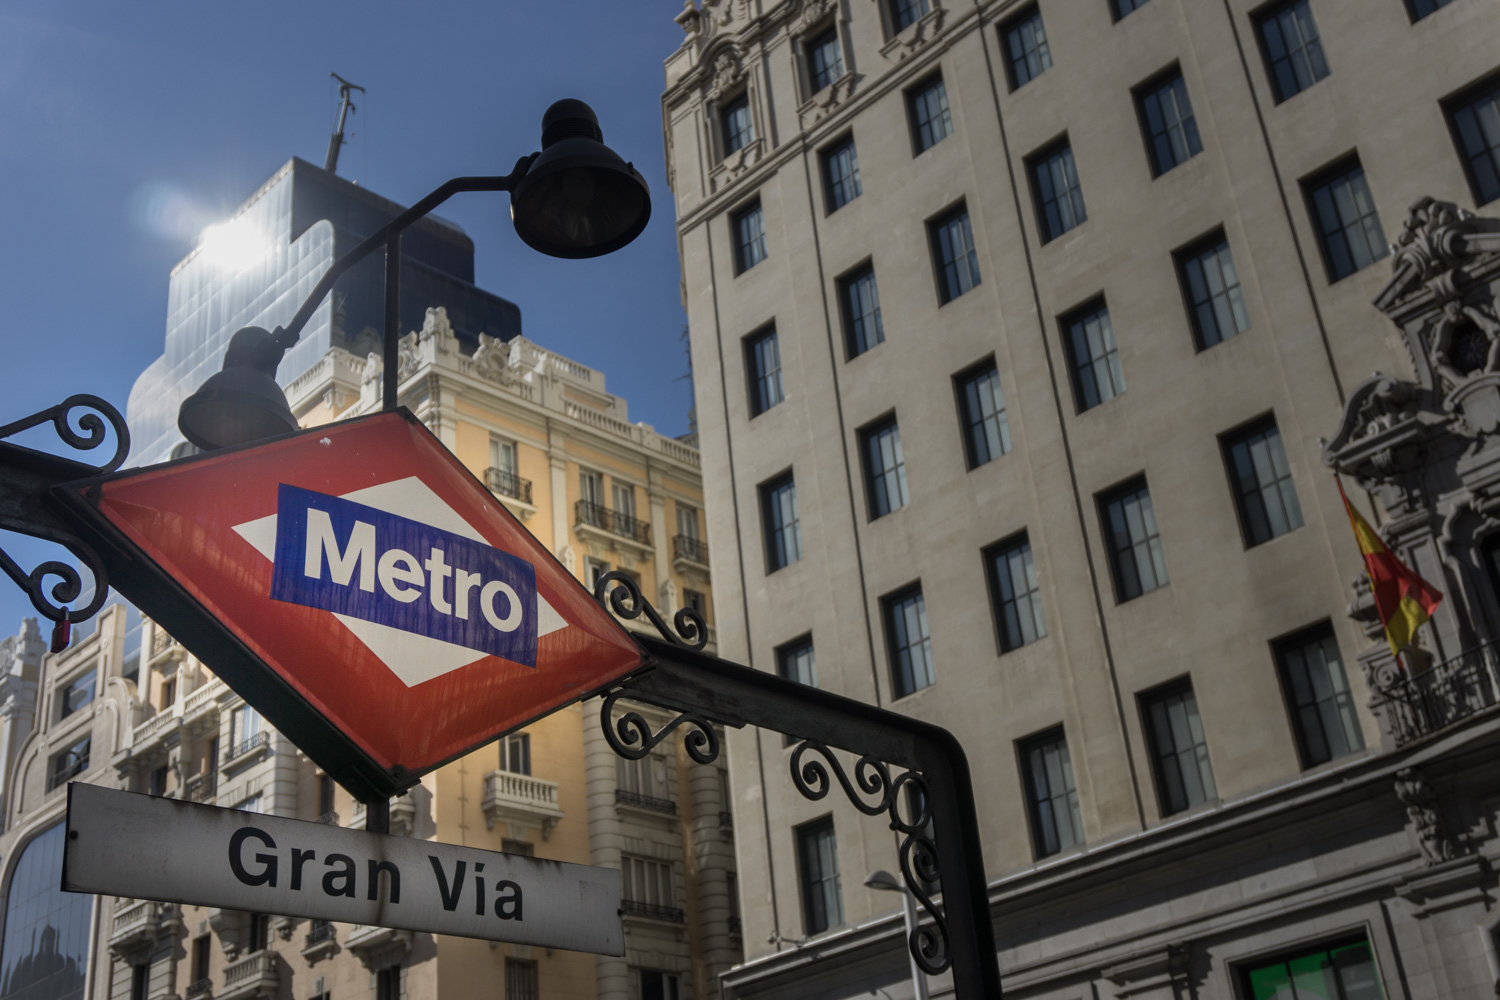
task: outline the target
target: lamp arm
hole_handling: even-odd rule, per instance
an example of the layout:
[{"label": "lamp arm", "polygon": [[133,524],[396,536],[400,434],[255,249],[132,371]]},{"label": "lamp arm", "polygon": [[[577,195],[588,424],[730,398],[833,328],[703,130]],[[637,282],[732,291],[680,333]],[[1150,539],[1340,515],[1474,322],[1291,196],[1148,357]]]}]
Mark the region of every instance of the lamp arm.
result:
[{"label": "lamp arm", "polygon": [[390,238],[413,225],[455,194],[463,192],[490,191],[510,191],[525,175],[538,154],[534,153],[519,158],[511,174],[499,176],[458,177],[447,181],[382,227],[332,264],[286,326],[277,328],[273,336],[284,350],[296,345],[302,330],[316,308],[328,294],[340,276],[376,250],[385,247]]}]

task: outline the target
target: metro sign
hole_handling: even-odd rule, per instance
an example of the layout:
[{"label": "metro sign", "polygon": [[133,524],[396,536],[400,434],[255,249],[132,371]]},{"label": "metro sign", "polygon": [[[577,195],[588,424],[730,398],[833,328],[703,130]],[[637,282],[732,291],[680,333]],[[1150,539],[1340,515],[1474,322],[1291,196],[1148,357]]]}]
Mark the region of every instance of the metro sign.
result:
[{"label": "metro sign", "polygon": [[307,430],[246,448],[223,451],[59,487],[62,497],[97,537],[110,580],[342,784],[360,797],[389,796],[412,784],[421,774],[573,701],[606,687],[644,666],[641,648],[577,581],[410,412],[400,410]]}]

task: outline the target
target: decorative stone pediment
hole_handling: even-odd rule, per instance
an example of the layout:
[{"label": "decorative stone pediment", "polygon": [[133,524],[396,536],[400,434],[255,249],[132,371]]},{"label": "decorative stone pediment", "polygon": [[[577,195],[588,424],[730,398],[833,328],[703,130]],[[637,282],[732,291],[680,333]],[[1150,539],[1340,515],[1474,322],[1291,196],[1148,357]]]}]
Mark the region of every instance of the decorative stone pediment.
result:
[{"label": "decorative stone pediment", "polygon": [[806,32],[836,12],[838,5],[836,0],[802,0],[801,10],[797,17],[797,32]]},{"label": "decorative stone pediment", "polygon": [[711,103],[718,103],[745,83],[746,77],[743,55],[738,46],[732,43],[728,43],[713,50],[709,68],[704,77],[704,98]]},{"label": "decorative stone pediment", "polygon": [[1493,262],[1500,254],[1500,220],[1479,218],[1457,205],[1427,196],[1412,204],[1400,235],[1391,248],[1394,257],[1392,278],[1375,299],[1375,305],[1388,314],[1396,313],[1398,304],[1425,288],[1432,292],[1439,305],[1459,296],[1468,276],[1463,273],[1466,267],[1488,257]]},{"label": "decorative stone pediment", "polygon": [[761,160],[765,149],[765,139],[757,138],[748,144],[725,157],[714,169],[712,175],[718,187],[730,183],[750,169]]},{"label": "decorative stone pediment", "polygon": [[921,18],[890,39],[881,49],[882,55],[891,62],[898,64],[923,47],[940,32],[946,11],[934,2],[931,10]]},{"label": "decorative stone pediment", "polygon": [[799,122],[803,129],[810,128],[844,103],[851,97],[859,78],[854,72],[848,72],[815,95],[798,108]]},{"label": "decorative stone pediment", "polygon": [[1415,468],[1422,458],[1425,433],[1418,419],[1422,401],[1427,394],[1416,384],[1378,373],[1354,389],[1346,404],[1338,430],[1332,441],[1324,443],[1323,458],[1326,465],[1353,476],[1367,489]]}]

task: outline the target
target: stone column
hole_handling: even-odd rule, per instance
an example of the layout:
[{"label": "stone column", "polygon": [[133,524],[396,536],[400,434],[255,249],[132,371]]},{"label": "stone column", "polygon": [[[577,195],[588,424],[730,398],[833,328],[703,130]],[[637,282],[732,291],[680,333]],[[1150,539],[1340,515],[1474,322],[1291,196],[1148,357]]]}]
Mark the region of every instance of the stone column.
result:
[{"label": "stone column", "polygon": [[[590,844],[590,864],[597,866],[620,868],[624,840],[622,826],[615,805],[617,778],[616,755],[604,738],[601,720],[602,699],[594,698],[583,703],[584,763]],[[629,967],[626,959],[599,955],[595,962],[598,1000],[625,1000],[629,995]]]}]

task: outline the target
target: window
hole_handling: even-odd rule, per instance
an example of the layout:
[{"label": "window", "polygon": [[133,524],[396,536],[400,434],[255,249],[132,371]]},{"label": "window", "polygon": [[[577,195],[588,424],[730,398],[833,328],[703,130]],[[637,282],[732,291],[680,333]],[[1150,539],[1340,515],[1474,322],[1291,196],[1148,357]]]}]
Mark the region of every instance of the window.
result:
[{"label": "window", "polygon": [[163,765],[150,772],[148,779],[148,794],[157,797],[164,796],[166,792],[168,769],[168,765]]},{"label": "window", "polygon": [[928,0],[889,0],[892,34],[899,33],[924,16],[929,12]]},{"label": "window", "polygon": [[517,473],[517,452],[516,443],[492,437],[490,441],[490,466],[512,476]]},{"label": "window", "polygon": [[989,588],[1002,652],[1012,651],[1047,635],[1038,583],[1028,536],[1024,534],[986,549],[984,554]]},{"label": "window", "polygon": [[883,342],[884,338],[876,281],[872,264],[867,264],[839,281],[839,295],[842,309],[847,355],[851,360]]},{"label": "window", "polygon": [[172,709],[176,701],[176,677],[170,677],[163,680],[160,692],[160,698],[159,711],[167,711]]},{"label": "window", "polygon": [[795,831],[797,845],[805,934],[811,936],[843,922],[840,881],[833,821],[831,816],[797,827]]},{"label": "window", "polygon": [[781,402],[784,397],[777,333],[773,326],[745,339],[745,349],[751,416],[757,416]]},{"label": "window", "polygon": [[590,593],[596,592],[600,578],[609,572],[611,567],[608,562],[585,556],[585,577]]},{"label": "window", "polygon": [[1302,515],[1278,429],[1273,417],[1268,417],[1220,438],[1234,495],[1246,548],[1255,546],[1303,526]]},{"label": "window", "polygon": [[824,151],[821,155],[825,184],[826,211],[831,213],[847,204],[862,193],[862,188],[855,145],[852,136],[846,136]]},{"label": "window", "polygon": [[261,913],[254,913],[250,915],[245,951],[250,952],[260,951],[267,948],[269,943],[269,916]]},{"label": "window", "polygon": [[1132,481],[1102,497],[1100,503],[1104,532],[1118,603],[1123,603],[1166,585],[1168,580],[1159,533],[1147,484],[1143,478]]},{"label": "window", "polygon": [[500,760],[501,769],[510,773],[521,775],[531,775],[530,735],[526,733],[516,733],[506,737],[501,741]]},{"label": "window", "polygon": [[790,473],[762,486],[760,492],[767,557],[767,572],[773,572],[799,560],[801,556],[800,528],[797,507],[795,481]]},{"label": "window", "polygon": [[904,463],[897,420],[893,415],[860,432],[861,448],[864,458],[869,518],[874,520],[905,506],[909,501]]},{"label": "window", "polygon": [[97,671],[90,668],[83,674],[74,679],[61,689],[58,696],[58,719],[66,718],[90,704],[94,700]]},{"label": "window", "polygon": [[614,509],[617,515],[626,518],[635,519],[635,500],[634,487],[627,483],[613,482],[612,487],[612,496],[614,504]]},{"label": "window", "polygon": [[757,201],[751,205],[731,215],[731,223],[734,240],[734,257],[736,274],[743,273],[767,257],[763,214],[761,204]]},{"label": "window", "polygon": [[230,756],[234,757],[247,752],[260,735],[260,716],[254,708],[247,705],[242,705],[232,710],[230,720]]},{"label": "window", "polygon": [[1065,142],[1034,156],[1029,163],[1032,184],[1042,242],[1051,241],[1086,221],[1086,212],[1071,147]]},{"label": "window", "polygon": [[809,94],[814,94],[824,89],[844,74],[838,34],[836,26],[832,26],[807,41],[805,46],[809,83]]},{"label": "window", "polygon": [[1150,748],[1162,816],[1169,816],[1218,797],[1194,692],[1189,682],[1184,680],[1142,696],[1141,702],[1147,737]]},{"label": "window", "polygon": [[1124,392],[1125,384],[1107,305],[1100,299],[1061,319],[1078,412],[1084,412]]},{"label": "window", "polygon": [[914,141],[915,153],[920,154],[940,142],[953,131],[953,127],[944,84],[941,76],[935,76],[917,85],[907,92],[908,109]]},{"label": "window", "polygon": [[1189,315],[1197,350],[1205,350],[1249,328],[1249,322],[1233,257],[1227,240],[1222,232],[1218,232],[1178,252],[1175,256],[1183,293],[1189,307]]},{"label": "window", "polygon": [[147,1000],[149,989],[149,979],[150,967],[149,963],[139,963],[130,965],[131,975],[131,981],[130,996],[131,1000]]},{"label": "window", "polygon": [[1111,8],[1115,19],[1117,21],[1143,6],[1146,0],[1110,0],[1111,4]]},{"label": "window", "polygon": [[501,847],[502,853],[531,857],[535,857],[535,847],[530,841],[507,838],[502,838]]},{"label": "window", "polygon": [[[673,891],[672,866],[670,862],[623,855],[621,861],[621,895],[623,901],[635,904],[649,916],[667,916],[659,911],[676,909]],[[643,909],[650,908],[658,912]]]},{"label": "window", "polygon": [[1045,35],[1042,19],[1039,8],[1033,7],[1005,23],[1000,27],[1010,89],[1014,91],[1038,76],[1052,65],[1049,48]]},{"label": "window", "polygon": [[919,584],[883,598],[882,604],[888,651],[890,658],[894,697],[900,698],[932,685],[935,677],[924,597]]},{"label": "window", "polygon": [[1183,77],[1179,69],[1174,67],[1170,72],[1138,88],[1135,93],[1138,111],[1145,136],[1154,176],[1163,174],[1202,151],[1202,145]]},{"label": "window", "polygon": [[1256,16],[1257,29],[1277,103],[1287,100],[1330,74],[1308,0],[1291,0],[1274,6]]},{"label": "window", "polygon": [[212,939],[211,935],[204,934],[193,939],[192,946],[191,973],[194,982],[201,982],[209,978],[210,974],[211,945]]},{"label": "window", "polygon": [[82,1000],[92,952],[90,928],[94,896],[61,891],[58,873],[62,870],[65,839],[64,824],[58,823],[41,832],[22,847],[4,899],[4,935],[0,942],[0,996],[8,1000]]},{"label": "window", "polygon": [[637,980],[637,992],[633,996],[643,1000],[680,1000],[679,985],[679,978],[677,974],[659,970],[637,969],[633,973]]},{"label": "window", "polygon": [[86,737],[70,747],[53,755],[49,760],[47,790],[51,791],[61,786],[79,774],[88,769],[90,761],[91,737]]},{"label": "window", "polygon": [[666,764],[663,758],[653,755],[638,759],[617,758],[617,792],[624,792],[624,796],[617,795],[617,801],[667,812],[675,812],[675,805],[670,788]]},{"label": "window", "polygon": [[[783,678],[814,687],[817,687],[814,647],[812,636],[808,635],[776,648],[775,653],[778,674]],[[784,747],[798,743],[800,739],[789,734],[783,734]]]},{"label": "window", "polygon": [[1369,944],[1362,938],[1334,945],[1295,953],[1267,962],[1240,969],[1243,994],[1249,1000],[1377,1000],[1383,995]]},{"label": "window", "polygon": [[1483,205],[1500,198],[1500,77],[1493,77],[1481,83],[1477,90],[1472,90],[1445,104],[1448,116],[1474,197],[1476,205]]},{"label": "window", "polygon": [[1008,452],[1011,448],[1010,433],[997,368],[994,361],[990,359],[956,377],[955,382],[968,467],[972,470]]},{"label": "window", "polygon": [[1343,162],[1303,183],[1330,283],[1340,280],[1385,257],[1388,252],[1379,217],[1362,168],[1357,159]]},{"label": "window", "polygon": [[690,507],[681,503],[676,503],[676,514],[678,534],[684,538],[696,541],[700,538],[699,529],[699,511],[695,508]]},{"label": "window", "polygon": [[752,143],[755,138],[753,121],[747,92],[741,94],[722,105],[719,110],[724,151],[726,157]]},{"label": "window", "polygon": [[1447,5],[1452,0],[1407,0],[1408,14],[1413,23],[1433,13],[1437,10]]},{"label": "window", "polygon": [[962,295],[981,283],[970,219],[965,206],[961,205],[956,209],[928,223],[938,283],[939,301],[944,304]]},{"label": "window", "polygon": [[708,612],[706,598],[702,592],[689,588],[683,588],[683,606],[696,612],[707,625],[708,617]]},{"label": "window", "polygon": [[377,970],[376,977],[375,1000],[400,1000],[402,993],[401,989],[402,971],[400,964]]},{"label": "window", "polygon": [[729,920],[730,932],[734,934],[740,933],[741,927],[741,915],[739,895],[737,885],[737,873],[732,871],[725,872],[726,894],[728,898]]},{"label": "window", "polygon": [[1326,622],[1276,643],[1275,653],[1283,691],[1290,711],[1303,768],[1309,768],[1364,749],[1362,733],[1332,627]]},{"label": "window", "polygon": [[538,962],[506,957],[504,966],[505,976],[505,1000],[539,1000]]},{"label": "window", "polygon": [[1077,793],[1064,731],[1060,727],[1022,742],[1018,748],[1023,774],[1035,854],[1040,859],[1082,843],[1084,839]]},{"label": "window", "polygon": [[238,811],[256,814],[264,814],[264,808],[263,799],[261,793],[255,793],[232,807]]},{"label": "window", "polygon": [[601,473],[580,469],[580,499],[596,507],[604,507],[603,477]]}]

